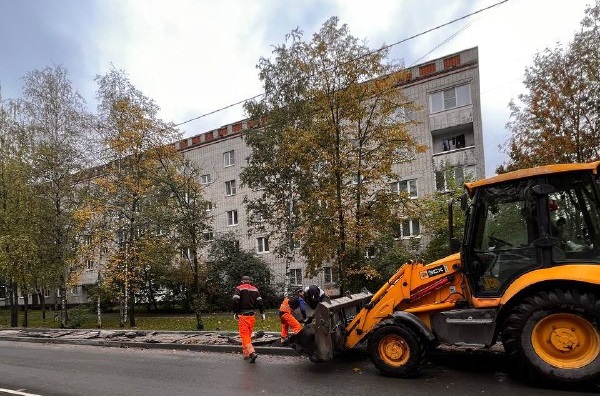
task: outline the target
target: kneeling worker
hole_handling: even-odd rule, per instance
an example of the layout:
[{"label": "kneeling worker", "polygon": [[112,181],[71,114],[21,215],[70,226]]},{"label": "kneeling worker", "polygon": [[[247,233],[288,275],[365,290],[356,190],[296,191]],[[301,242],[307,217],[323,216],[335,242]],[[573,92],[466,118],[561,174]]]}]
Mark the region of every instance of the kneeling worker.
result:
[{"label": "kneeling worker", "polygon": [[300,308],[301,313],[303,318],[302,322],[306,321],[306,312],[304,304],[304,301],[297,291],[296,293],[289,297],[285,297],[279,309],[278,315],[279,314],[281,325],[281,343],[285,344],[289,335],[289,328],[293,334],[297,334],[302,330],[302,326],[298,320],[294,317],[293,313],[295,309]]}]

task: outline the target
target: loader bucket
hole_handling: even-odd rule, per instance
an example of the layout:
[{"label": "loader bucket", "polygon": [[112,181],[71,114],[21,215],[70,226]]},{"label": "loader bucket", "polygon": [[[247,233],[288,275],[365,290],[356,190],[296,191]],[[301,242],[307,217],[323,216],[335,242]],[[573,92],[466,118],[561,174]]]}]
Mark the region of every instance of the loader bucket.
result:
[{"label": "loader bucket", "polygon": [[289,344],[300,354],[309,357],[311,361],[319,362],[326,361],[333,359],[337,354],[345,349],[346,331],[346,327],[367,302],[371,300],[372,294],[364,289],[362,292],[334,299],[329,302],[321,302],[317,307],[314,314],[314,322],[305,326],[301,332],[289,338]]}]

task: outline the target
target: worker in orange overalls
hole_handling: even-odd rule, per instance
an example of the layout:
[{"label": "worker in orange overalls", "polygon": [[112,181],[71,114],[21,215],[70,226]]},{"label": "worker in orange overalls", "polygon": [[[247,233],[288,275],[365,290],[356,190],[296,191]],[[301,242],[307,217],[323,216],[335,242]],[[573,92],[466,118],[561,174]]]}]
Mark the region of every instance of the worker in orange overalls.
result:
[{"label": "worker in orange overalls", "polygon": [[251,342],[251,338],[255,322],[255,312],[257,308],[260,311],[262,320],[265,320],[264,307],[258,288],[253,285],[249,276],[243,276],[240,285],[236,287],[233,296],[233,307],[234,317],[238,322],[238,327],[242,345],[242,351],[244,359],[248,359],[251,363],[255,362],[258,355],[255,351]]},{"label": "worker in orange overalls", "polygon": [[299,321],[294,317],[293,312],[295,309],[300,308],[303,318],[302,322],[306,321],[306,313],[303,298],[296,292],[289,297],[285,297],[279,309],[278,315],[279,314],[281,325],[281,343],[286,344],[289,334],[289,328],[295,334],[299,333],[303,328]]}]

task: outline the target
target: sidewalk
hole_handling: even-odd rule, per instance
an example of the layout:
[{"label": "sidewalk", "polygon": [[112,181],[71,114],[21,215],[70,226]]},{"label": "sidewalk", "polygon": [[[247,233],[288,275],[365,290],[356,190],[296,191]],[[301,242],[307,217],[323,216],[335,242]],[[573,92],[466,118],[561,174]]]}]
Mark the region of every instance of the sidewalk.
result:
[{"label": "sidewalk", "polygon": [[[0,340],[25,342],[63,344],[90,345],[108,347],[160,349],[170,349],[213,352],[241,353],[241,344],[238,333],[228,332],[188,331],[176,332],[160,331],[122,330],[70,329],[45,329],[23,328],[12,328],[10,329],[0,329]],[[281,346],[279,333],[259,331],[253,334],[253,344],[257,352],[261,354],[288,356],[299,356],[299,354],[291,348]]]}]

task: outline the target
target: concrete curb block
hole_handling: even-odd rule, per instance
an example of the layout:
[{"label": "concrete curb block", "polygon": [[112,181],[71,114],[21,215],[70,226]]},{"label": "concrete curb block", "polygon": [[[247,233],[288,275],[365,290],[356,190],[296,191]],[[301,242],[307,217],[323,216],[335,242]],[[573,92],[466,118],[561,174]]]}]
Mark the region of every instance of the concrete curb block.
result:
[{"label": "concrete curb block", "polygon": [[[153,349],[176,350],[183,350],[203,352],[230,353],[241,353],[241,346],[235,345],[188,344],[162,343],[155,343],[120,341],[92,340],[45,338],[34,338],[24,337],[0,336],[0,341],[28,342],[33,343],[56,344],[84,345],[106,347],[129,348]],[[296,351],[290,348],[261,346],[255,346],[255,350],[260,354],[282,356],[300,356]]]}]

